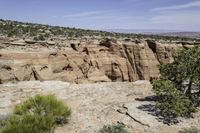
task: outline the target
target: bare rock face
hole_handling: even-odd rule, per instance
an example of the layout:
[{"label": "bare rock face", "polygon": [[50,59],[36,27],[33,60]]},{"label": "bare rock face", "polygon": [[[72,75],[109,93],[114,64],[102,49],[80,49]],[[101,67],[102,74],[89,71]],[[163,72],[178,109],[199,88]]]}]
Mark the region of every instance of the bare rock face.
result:
[{"label": "bare rock face", "polygon": [[13,108],[18,104],[24,102],[26,99],[38,94],[53,94],[61,100],[72,109],[72,114],[69,119],[68,123],[56,128],[55,133],[99,133],[99,131],[104,125],[111,124],[119,122],[124,124],[128,126],[131,133],[177,133],[183,128],[187,128],[191,126],[199,127],[200,123],[200,112],[196,113],[193,119],[187,119],[181,118],[179,123],[170,126],[164,123],[155,115],[148,111],[148,106],[156,104],[152,101],[139,101],[134,99],[142,99],[148,96],[152,96],[153,94],[151,85],[149,81],[139,81],[126,83],[122,82],[112,83],[114,82],[106,83],[101,83],[75,84],[66,82],[56,81],[46,81],[42,82],[38,81],[25,81],[12,84],[14,83],[9,83],[0,85],[0,119],[4,118],[3,119],[13,112]]},{"label": "bare rock face", "polygon": [[173,61],[172,54],[174,50],[178,48],[183,47],[181,44],[162,44],[150,40],[139,42],[119,42],[115,40],[109,39],[104,40],[86,41],[74,41],[69,43],[71,44],[62,47],[53,42],[54,45],[45,45],[34,42],[34,44],[29,44],[28,42],[25,46],[26,41],[23,42],[23,46],[21,45],[13,45],[14,43],[9,44],[1,45],[7,47],[6,49],[0,49],[0,83],[3,83],[11,81],[21,81],[38,80],[42,81],[51,80],[58,80],[78,83],[93,82],[123,81],[147,80],[151,77],[159,77],[159,71],[157,65],[161,62],[167,63]]}]

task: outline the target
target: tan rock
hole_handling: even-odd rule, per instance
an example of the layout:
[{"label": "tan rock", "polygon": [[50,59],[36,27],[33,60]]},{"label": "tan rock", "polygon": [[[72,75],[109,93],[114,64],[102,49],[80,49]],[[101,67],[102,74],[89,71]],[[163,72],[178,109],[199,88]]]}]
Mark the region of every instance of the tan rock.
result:
[{"label": "tan rock", "polygon": [[[65,46],[61,49],[47,44],[38,46],[38,50],[33,48],[31,51],[25,50],[30,46],[25,46],[21,45],[11,46],[7,49],[0,50],[0,62],[11,61],[12,63],[6,65],[12,69],[10,70],[5,70],[4,68],[0,67],[1,72],[0,77],[1,83],[3,83],[15,80],[21,81],[28,80],[59,80],[73,82],[77,83],[88,82],[98,82],[121,81],[126,81],[147,80],[151,77],[159,77],[159,71],[157,65],[161,62],[168,63],[173,61],[173,52],[178,48],[182,47],[187,48],[192,47],[187,44],[183,46],[182,44],[163,44],[153,41],[149,40],[143,41],[138,41],[120,42],[116,40],[112,39],[107,39],[103,40],[87,40],[82,41],[78,40],[74,40],[68,41],[70,47]],[[16,43],[25,43],[19,41]],[[19,52],[16,48],[20,48]]]}]

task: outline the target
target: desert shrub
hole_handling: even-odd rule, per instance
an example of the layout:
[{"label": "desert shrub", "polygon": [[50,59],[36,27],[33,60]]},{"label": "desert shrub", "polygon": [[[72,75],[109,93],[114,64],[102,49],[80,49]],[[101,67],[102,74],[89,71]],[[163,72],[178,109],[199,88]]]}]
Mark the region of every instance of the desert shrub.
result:
[{"label": "desert shrub", "polygon": [[180,116],[183,117],[187,116],[189,117],[191,113],[192,112],[194,111],[194,107],[192,104],[192,103],[189,98],[180,91],[176,89],[175,85],[169,80],[160,78],[162,79],[157,80],[153,82],[153,89],[156,94],[158,97],[156,104],[156,107],[160,109],[161,109],[162,115],[165,116],[172,117],[176,117]]},{"label": "desert shrub", "polygon": [[192,127],[187,129],[185,128],[178,132],[181,133],[200,133],[200,130],[199,129],[195,127]]},{"label": "desert shrub", "polygon": [[30,133],[31,130],[31,133],[49,133],[54,131],[54,128],[56,124],[63,124],[67,122],[67,118],[70,116],[71,112],[72,111],[68,108],[70,107],[65,106],[63,102],[59,101],[54,95],[41,96],[43,95],[37,95],[34,97],[32,97],[27,100],[23,103],[16,106],[13,114],[8,120],[3,123],[3,128],[1,129],[1,133]]},{"label": "desert shrub", "polygon": [[129,133],[125,128],[127,127],[125,125],[121,123],[117,123],[117,124],[108,125],[104,125],[103,128],[98,132],[103,133]]},{"label": "desert shrub", "polygon": [[1,133],[48,133],[53,132],[55,126],[55,122],[52,116],[41,116],[36,114],[32,115],[30,114],[26,114],[21,116],[15,115],[11,116],[5,124],[5,125],[2,130]]},{"label": "desert shrub", "polygon": [[43,41],[45,40],[45,37],[44,36],[40,34],[38,37],[38,40]]},{"label": "desert shrub", "polygon": [[159,67],[161,73],[161,77],[159,79],[153,80],[152,81],[153,89],[156,94],[158,97],[158,99],[156,103],[156,106],[164,112],[164,114],[169,114],[174,116],[175,117],[186,117],[191,116],[192,112],[194,112],[199,103],[200,93],[200,52],[199,48],[195,47],[194,48],[186,49],[181,49],[176,52],[173,57],[174,57],[174,61],[171,63],[167,64],[161,63]]},{"label": "desert shrub", "polygon": [[35,36],[33,39],[35,41],[39,41],[38,37]]},{"label": "desert shrub", "polygon": [[45,39],[45,37],[44,36],[40,34],[39,36],[36,36],[32,39],[35,41],[44,41]]},{"label": "desert shrub", "polygon": [[4,115],[0,115],[0,129],[5,125],[5,121],[7,121],[10,117],[12,114],[10,113]]}]

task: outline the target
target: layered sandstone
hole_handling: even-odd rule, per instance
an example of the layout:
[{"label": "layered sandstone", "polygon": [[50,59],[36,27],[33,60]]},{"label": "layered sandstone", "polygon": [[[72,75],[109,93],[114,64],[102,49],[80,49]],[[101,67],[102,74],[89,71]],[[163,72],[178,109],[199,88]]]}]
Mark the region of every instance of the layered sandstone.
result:
[{"label": "layered sandstone", "polygon": [[157,65],[161,62],[167,63],[173,61],[172,54],[175,49],[182,47],[189,47],[188,45],[176,44],[166,44],[153,41],[149,40],[139,41],[132,41],[126,42],[109,39],[105,39],[103,40],[84,40],[86,41],[73,40],[60,43],[50,42],[38,42],[23,40],[14,42],[10,42],[0,41],[0,83],[3,83],[11,81],[21,81],[38,80],[42,81],[51,80],[58,80],[78,83],[93,82],[123,81],[147,80],[151,77],[159,77],[159,72]]}]

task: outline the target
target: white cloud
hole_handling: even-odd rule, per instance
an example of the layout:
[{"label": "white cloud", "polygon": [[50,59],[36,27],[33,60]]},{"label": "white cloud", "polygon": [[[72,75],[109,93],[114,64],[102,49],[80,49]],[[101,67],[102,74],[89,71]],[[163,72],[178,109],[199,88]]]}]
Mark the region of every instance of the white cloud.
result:
[{"label": "white cloud", "polygon": [[71,20],[98,20],[102,21],[107,20],[123,20],[132,19],[133,17],[134,16],[127,15],[113,11],[89,11],[87,12],[82,12],[74,14],[71,14],[63,15],[63,19],[64,18]]},{"label": "white cloud", "polygon": [[66,19],[69,21],[66,21],[68,25],[85,28],[107,29],[115,28],[119,28],[134,29],[132,28],[141,29],[160,29],[171,30],[192,31],[199,31],[200,27],[200,9],[199,11],[195,10],[195,11],[172,10],[168,11],[169,10],[164,10],[155,14],[150,15],[146,17],[137,15],[137,14],[132,13],[128,14],[125,12],[121,12],[114,10],[108,10],[106,11],[93,11],[81,12],[73,14],[67,14],[62,16],[64,20]]},{"label": "white cloud", "polygon": [[86,17],[93,16],[103,13],[100,11],[87,11],[89,12],[84,12],[73,14],[67,14],[62,17],[66,18],[73,18]]},{"label": "white cloud", "polygon": [[176,29],[181,29],[187,31],[199,31],[200,27],[200,12],[170,12],[166,13],[163,13],[159,15],[152,17],[151,21],[153,25],[162,26],[164,28],[169,27],[167,28]]},{"label": "white cloud", "polygon": [[126,13],[115,10],[103,10],[101,11],[95,11],[79,12],[70,14],[66,14],[61,16],[63,20],[67,20],[65,24],[66,25],[71,26],[71,25],[76,27],[87,28],[110,29],[114,27],[114,28],[129,27],[131,22],[132,25],[138,17],[138,16],[130,14],[126,14]]},{"label": "white cloud", "polygon": [[165,7],[155,8],[154,7],[153,11],[157,11],[168,10],[174,10],[185,9],[195,7],[200,7],[200,1],[194,1],[189,3],[178,5]]}]

